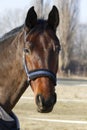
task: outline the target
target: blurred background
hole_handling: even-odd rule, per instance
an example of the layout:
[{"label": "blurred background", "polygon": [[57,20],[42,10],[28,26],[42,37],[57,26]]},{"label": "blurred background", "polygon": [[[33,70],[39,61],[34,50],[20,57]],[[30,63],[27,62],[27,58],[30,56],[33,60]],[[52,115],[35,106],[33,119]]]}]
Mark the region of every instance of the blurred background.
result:
[{"label": "blurred background", "polygon": [[45,114],[41,114],[36,111],[36,106],[34,102],[34,95],[30,87],[27,90],[22,96],[20,100],[13,110],[15,112],[19,119],[22,130],[76,130],[87,130],[87,35],[86,37],[87,29],[87,0],[0,0],[0,37],[1,37],[13,29],[20,26],[24,24],[25,19],[28,9],[32,6],[34,6],[39,18],[42,18],[47,19],[47,17],[54,4],[58,7],[60,18],[60,23],[57,29],[57,35],[60,41],[61,46],[61,50],[59,58],[59,67],[57,85],[56,89],[57,97],[57,102],[54,109],[51,113]]},{"label": "blurred background", "polygon": [[28,10],[31,6],[35,6],[35,10],[37,11],[38,17],[38,18],[42,18],[43,16],[46,20],[48,15],[53,5],[55,5],[58,7],[60,16],[60,24],[58,28],[57,29],[57,35],[60,41],[61,46],[61,50],[59,60],[59,68],[58,75],[62,76],[63,78],[64,76],[71,77],[87,77],[87,39],[86,35],[87,29],[87,9],[86,4],[87,6],[87,0],[0,0],[0,37],[14,28],[15,28],[23,24],[24,24],[25,18]]}]

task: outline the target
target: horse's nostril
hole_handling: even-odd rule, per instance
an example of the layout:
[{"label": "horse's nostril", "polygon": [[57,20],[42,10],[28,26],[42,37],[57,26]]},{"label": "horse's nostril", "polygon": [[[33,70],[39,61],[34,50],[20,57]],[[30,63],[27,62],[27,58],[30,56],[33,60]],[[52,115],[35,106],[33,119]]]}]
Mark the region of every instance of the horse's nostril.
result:
[{"label": "horse's nostril", "polygon": [[38,94],[36,97],[36,103],[38,107],[38,111],[41,112],[50,112],[53,108],[54,104],[56,103],[56,99],[57,99],[56,93],[54,94],[49,98],[46,100],[45,99],[41,94]]},{"label": "horse's nostril", "polygon": [[43,97],[39,94],[40,95],[37,95],[36,99],[36,103],[39,107],[43,107],[44,103],[43,105],[44,101]]}]

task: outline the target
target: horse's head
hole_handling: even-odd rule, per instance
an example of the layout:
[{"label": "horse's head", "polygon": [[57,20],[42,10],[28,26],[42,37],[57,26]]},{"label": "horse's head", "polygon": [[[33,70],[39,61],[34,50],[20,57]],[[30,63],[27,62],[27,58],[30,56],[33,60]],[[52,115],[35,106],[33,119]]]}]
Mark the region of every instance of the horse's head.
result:
[{"label": "horse's head", "polygon": [[59,41],[56,35],[56,29],[59,23],[59,16],[57,8],[54,5],[53,8],[49,14],[48,19],[49,20],[37,20],[37,15],[35,11],[34,12],[34,7],[30,8],[30,10],[29,10],[25,21],[24,40],[25,44],[24,55],[24,64],[25,68],[30,84],[35,95],[35,101],[37,105],[39,113],[40,112],[50,112],[53,108],[54,104],[56,103],[56,99],[57,97],[55,91],[56,79],[56,75],[58,68],[58,58],[60,47]]}]

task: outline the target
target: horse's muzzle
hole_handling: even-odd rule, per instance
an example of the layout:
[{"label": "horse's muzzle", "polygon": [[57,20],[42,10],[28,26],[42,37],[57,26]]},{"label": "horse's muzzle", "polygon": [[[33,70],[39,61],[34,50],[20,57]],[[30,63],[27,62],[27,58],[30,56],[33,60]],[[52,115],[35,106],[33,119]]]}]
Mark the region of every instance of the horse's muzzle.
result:
[{"label": "horse's muzzle", "polygon": [[57,97],[56,93],[54,93],[51,97],[46,100],[44,98],[41,94],[39,94],[36,96],[36,100],[37,108],[38,112],[45,113],[51,112],[55,103],[56,103]]}]

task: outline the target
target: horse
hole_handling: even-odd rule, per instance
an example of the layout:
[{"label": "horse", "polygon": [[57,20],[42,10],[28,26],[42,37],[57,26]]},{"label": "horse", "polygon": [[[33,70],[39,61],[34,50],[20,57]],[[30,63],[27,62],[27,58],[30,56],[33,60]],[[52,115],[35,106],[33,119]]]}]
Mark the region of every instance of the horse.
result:
[{"label": "horse", "polygon": [[[55,92],[56,80],[56,74],[58,70],[58,60],[60,48],[60,44],[59,40],[56,35],[56,31],[57,27],[59,24],[59,14],[58,10],[56,6],[53,6],[52,9],[49,14],[47,20],[42,19],[38,19],[37,16],[35,9],[34,11],[34,6],[32,6],[28,11],[25,20],[24,24],[20,27],[14,29],[0,38],[0,111],[4,111],[2,112],[8,114],[9,118],[11,118],[15,115],[12,111],[18,101],[22,95],[28,87],[30,85],[35,97],[35,102],[37,107],[37,111],[42,113],[46,113],[51,112],[53,108],[55,103],[56,103],[57,95]],[[0,116],[0,121],[1,119],[1,114]]]}]

